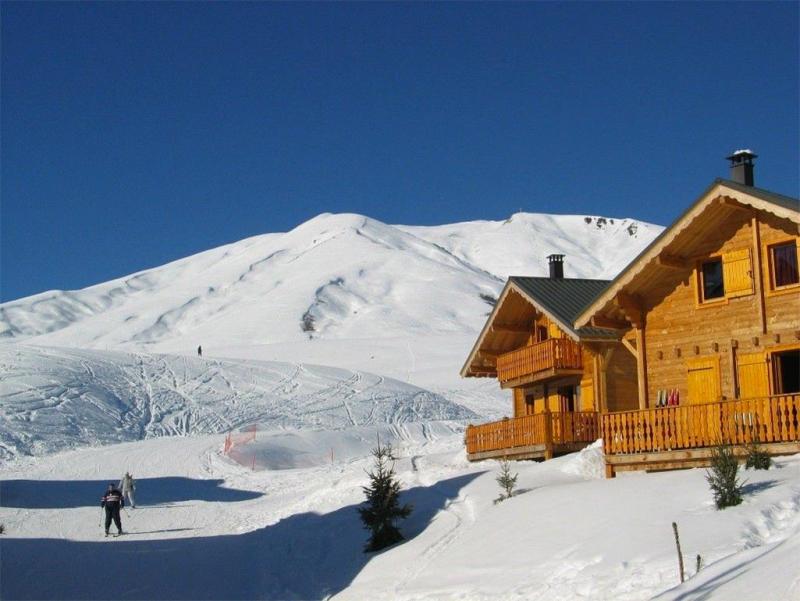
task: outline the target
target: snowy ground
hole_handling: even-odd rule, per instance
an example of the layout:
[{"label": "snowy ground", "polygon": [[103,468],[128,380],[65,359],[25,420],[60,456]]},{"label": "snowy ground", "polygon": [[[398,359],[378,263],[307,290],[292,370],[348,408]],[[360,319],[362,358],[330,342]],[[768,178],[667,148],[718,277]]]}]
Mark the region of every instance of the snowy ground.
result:
[{"label": "snowy ground", "polygon": [[[800,599],[797,557],[800,545],[800,456],[780,459],[776,470],[749,473],[744,505],[716,512],[701,469],[600,480],[601,463],[597,449],[543,463],[517,463],[519,495],[495,506],[497,463],[467,464],[461,446],[461,436],[447,423],[379,427],[382,441],[393,441],[398,449],[397,472],[405,487],[404,499],[416,508],[402,528],[409,540],[379,554],[362,554],[365,537],[356,513],[375,430],[352,431],[346,441],[328,432],[280,432],[257,441],[254,450],[270,468],[252,471],[220,455],[222,436],[164,438],[17,460],[0,469],[0,520],[8,530],[1,540],[0,595],[4,599],[358,599],[650,599]],[[117,480],[126,469],[138,476],[138,506],[122,517],[128,536],[103,540],[98,502],[107,481]],[[671,521],[678,522],[689,580],[679,587]],[[333,457],[325,453],[333,439],[340,440]],[[704,566],[696,575],[695,555],[701,554]],[[320,458],[308,463],[309,450],[316,449]]]},{"label": "snowy ground", "polygon": [[468,408],[415,386],[370,373],[297,363],[215,359],[157,354],[38,347],[4,344],[0,346],[0,460],[20,454],[41,454],[70,448],[163,436],[226,432],[254,422],[269,428],[337,429],[378,424],[402,424],[408,422],[440,420],[475,420],[478,416]]}]

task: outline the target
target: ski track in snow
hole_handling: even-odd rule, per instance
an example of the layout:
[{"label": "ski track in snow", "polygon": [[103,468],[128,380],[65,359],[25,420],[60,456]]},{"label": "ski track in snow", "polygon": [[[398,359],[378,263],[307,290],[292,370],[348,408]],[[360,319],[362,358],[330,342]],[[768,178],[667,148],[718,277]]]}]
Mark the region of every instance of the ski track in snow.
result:
[{"label": "ski track in snow", "polygon": [[11,366],[0,380],[0,460],[28,454],[38,455],[80,446],[104,444],[161,436],[224,432],[254,423],[269,428],[343,428],[408,420],[441,419],[467,420],[476,417],[471,411],[440,396],[400,382],[362,372],[286,363],[247,361],[226,362],[222,360],[146,354],[0,345],[0,361]]}]

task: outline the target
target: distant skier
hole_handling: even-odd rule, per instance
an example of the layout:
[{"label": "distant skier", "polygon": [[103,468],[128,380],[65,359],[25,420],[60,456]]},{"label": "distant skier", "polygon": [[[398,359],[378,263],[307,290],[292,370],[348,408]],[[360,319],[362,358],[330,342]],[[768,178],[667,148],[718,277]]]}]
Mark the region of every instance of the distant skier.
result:
[{"label": "distant skier", "polygon": [[130,473],[126,471],[118,486],[122,493],[124,498],[126,497],[128,502],[132,509],[136,507],[135,503],[134,492],[136,487],[134,479]]},{"label": "distant skier", "polygon": [[198,346],[197,351],[198,356],[202,357],[202,347],[200,346]]},{"label": "distant skier", "polygon": [[124,499],[122,493],[115,487],[113,483],[110,483],[105,494],[101,499],[101,507],[105,509],[105,536],[109,536],[109,529],[113,518],[119,536],[123,533],[122,529],[120,513],[121,508],[124,507]]}]

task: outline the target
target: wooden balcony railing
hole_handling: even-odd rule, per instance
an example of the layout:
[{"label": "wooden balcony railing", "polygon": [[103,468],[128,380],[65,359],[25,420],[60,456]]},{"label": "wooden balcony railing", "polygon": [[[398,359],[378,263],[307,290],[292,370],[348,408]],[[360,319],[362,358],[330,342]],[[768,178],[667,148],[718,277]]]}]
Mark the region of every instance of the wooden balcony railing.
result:
[{"label": "wooden balcony railing", "polygon": [[582,355],[580,345],[568,338],[554,338],[539,343],[502,354],[497,357],[497,375],[500,382],[505,382],[546,370],[573,369],[582,370]]},{"label": "wooden balcony railing", "polygon": [[675,406],[606,414],[601,415],[601,427],[605,455],[651,452],[709,447],[719,444],[744,444],[756,441],[760,443],[793,442],[800,440],[800,394],[796,394],[702,404]]},{"label": "wooden balcony railing", "polygon": [[554,445],[584,442],[589,443],[599,438],[598,412],[579,412],[557,413],[546,412],[541,414],[517,417],[475,426],[467,426],[465,440],[468,454],[504,450],[536,445],[544,445],[550,447]]}]

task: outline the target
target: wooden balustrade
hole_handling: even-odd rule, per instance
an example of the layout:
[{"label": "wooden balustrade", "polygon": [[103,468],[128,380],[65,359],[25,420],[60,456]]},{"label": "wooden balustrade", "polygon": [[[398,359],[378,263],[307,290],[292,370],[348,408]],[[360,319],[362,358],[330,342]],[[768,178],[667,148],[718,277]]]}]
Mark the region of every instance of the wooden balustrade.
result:
[{"label": "wooden balustrade", "polygon": [[468,454],[488,452],[537,445],[554,445],[585,442],[589,443],[599,438],[598,412],[581,412],[557,413],[546,412],[540,414],[517,417],[475,426],[467,426],[465,440]]},{"label": "wooden balustrade", "polygon": [[542,371],[554,369],[582,369],[582,354],[580,345],[567,338],[554,338],[500,355],[497,358],[497,376],[502,383]]},{"label": "wooden balustrade", "polygon": [[800,394],[794,394],[702,404],[673,406],[634,411],[604,414],[600,419],[605,455],[651,452],[710,447],[720,444],[747,444],[755,441],[760,443],[793,442],[800,440]]}]

